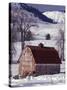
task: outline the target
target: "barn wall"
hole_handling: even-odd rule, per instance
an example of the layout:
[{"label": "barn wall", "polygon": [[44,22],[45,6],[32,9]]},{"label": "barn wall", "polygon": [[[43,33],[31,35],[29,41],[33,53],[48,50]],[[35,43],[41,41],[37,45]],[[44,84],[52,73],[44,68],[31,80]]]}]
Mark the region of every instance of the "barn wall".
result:
[{"label": "barn wall", "polygon": [[60,65],[58,64],[36,64],[36,75],[40,75],[49,74],[56,74],[60,72]]}]

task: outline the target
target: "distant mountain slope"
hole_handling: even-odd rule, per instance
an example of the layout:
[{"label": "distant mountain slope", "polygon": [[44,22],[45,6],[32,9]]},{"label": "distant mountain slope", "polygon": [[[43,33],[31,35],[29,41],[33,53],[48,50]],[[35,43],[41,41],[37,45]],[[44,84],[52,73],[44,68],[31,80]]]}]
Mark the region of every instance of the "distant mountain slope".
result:
[{"label": "distant mountain slope", "polygon": [[65,13],[64,12],[54,11],[46,11],[48,12],[44,12],[43,15],[45,15],[50,18],[54,20],[56,22],[60,23],[64,23],[65,21]]},{"label": "distant mountain slope", "polygon": [[13,3],[10,5],[14,5],[13,8],[17,7],[21,9],[25,10],[29,12],[28,14],[31,13],[35,14],[34,15],[34,17],[37,17],[41,20],[45,22],[52,23],[56,23],[54,22],[53,21],[53,20],[44,15],[37,9],[26,4],[22,3]]}]

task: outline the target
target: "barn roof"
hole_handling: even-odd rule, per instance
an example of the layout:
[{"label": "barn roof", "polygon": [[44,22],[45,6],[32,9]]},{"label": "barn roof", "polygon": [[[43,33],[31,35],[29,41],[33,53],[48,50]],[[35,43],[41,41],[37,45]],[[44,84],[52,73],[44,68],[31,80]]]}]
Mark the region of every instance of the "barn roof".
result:
[{"label": "barn roof", "polygon": [[28,46],[31,50],[34,57],[36,63],[43,64],[60,64],[61,62],[60,58],[59,57],[58,52],[52,47],[46,47],[32,46]]}]

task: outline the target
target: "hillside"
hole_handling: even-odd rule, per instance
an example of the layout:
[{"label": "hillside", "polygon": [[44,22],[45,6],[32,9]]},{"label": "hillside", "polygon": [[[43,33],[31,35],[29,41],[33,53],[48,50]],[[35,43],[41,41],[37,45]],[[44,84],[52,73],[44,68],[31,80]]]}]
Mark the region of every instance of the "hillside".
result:
[{"label": "hillside", "polygon": [[65,13],[64,12],[54,11],[46,11],[48,12],[43,12],[43,15],[45,15],[50,18],[54,20],[54,22],[63,23],[65,23]]}]

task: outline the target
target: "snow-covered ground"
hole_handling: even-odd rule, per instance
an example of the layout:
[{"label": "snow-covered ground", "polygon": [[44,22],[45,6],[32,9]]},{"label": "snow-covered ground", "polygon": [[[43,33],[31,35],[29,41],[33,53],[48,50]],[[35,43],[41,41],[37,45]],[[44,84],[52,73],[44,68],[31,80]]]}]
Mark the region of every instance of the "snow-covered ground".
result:
[{"label": "snow-covered ground", "polygon": [[13,54],[12,55],[12,61],[14,62],[18,61],[19,57],[20,57],[21,51],[22,50],[21,47],[21,42],[17,42],[13,43],[13,45],[15,49],[15,53]]},{"label": "snow-covered ground", "polygon": [[27,86],[40,85],[48,85],[61,84],[65,83],[65,75],[61,73],[62,74],[49,75],[44,75],[36,77],[31,77],[33,76],[29,77],[31,78],[27,77],[23,79],[16,79],[18,80],[12,79],[11,81],[11,85],[14,86]]},{"label": "snow-covered ground", "polygon": [[11,85],[14,86],[25,86],[38,85],[47,85],[56,84],[60,84],[65,83],[65,72],[64,74],[65,70],[65,62],[64,60],[60,66],[60,73],[59,74],[49,75],[43,75],[35,77],[29,76],[31,77],[27,76],[26,78],[20,79],[15,79],[13,78],[14,76],[19,74],[18,70],[19,68],[19,64],[12,64],[11,67],[12,76],[11,79]]}]

